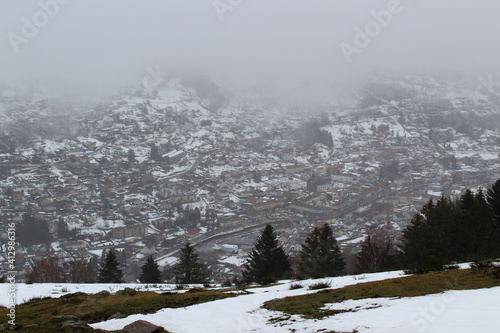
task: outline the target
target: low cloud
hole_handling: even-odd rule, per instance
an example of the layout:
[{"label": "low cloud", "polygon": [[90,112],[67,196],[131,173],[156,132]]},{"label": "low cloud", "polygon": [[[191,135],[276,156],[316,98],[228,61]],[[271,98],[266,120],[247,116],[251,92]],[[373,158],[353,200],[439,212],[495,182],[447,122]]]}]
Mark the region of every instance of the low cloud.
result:
[{"label": "low cloud", "polygon": [[[128,0],[50,0],[26,1],[2,0],[0,4],[0,69],[3,83],[41,84],[85,98],[104,96],[125,85],[140,83],[146,73],[146,67],[160,65],[164,70],[198,72],[203,75],[209,75],[235,89],[253,89],[273,94],[281,99],[327,100],[340,91],[357,85],[366,73],[373,71],[394,71],[398,72],[426,70],[462,71],[477,75],[497,72],[500,47],[496,36],[500,26],[497,14],[500,10],[500,2],[494,0],[478,2],[458,0],[445,0],[437,2],[401,0],[355,2],[344,0],[332,1],[320,0],[312,2],[287,0],[217,1],[178,0],[141,2]],[[398,11],[391,14],[389,22],[376,18],[397,5]],[[355,44],[360,32],[368,36],[369,42],[361,47]],[[347,60],[342,45],[350,45],[358,49]]]}]

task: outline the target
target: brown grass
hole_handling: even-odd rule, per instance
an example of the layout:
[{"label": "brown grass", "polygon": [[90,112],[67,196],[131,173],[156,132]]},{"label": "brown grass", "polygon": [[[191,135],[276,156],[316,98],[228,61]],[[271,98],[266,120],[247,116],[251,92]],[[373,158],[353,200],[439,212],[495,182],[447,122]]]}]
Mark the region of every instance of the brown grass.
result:
[{"label": "brown grass", "polygon": [[[22,326],[33,324],[40,324],[46,322],[50,322],[54,316],[63,315],[71,315],[79,317],[83,322],[90,323],[102,321],[117,313],[124,315],[153,313],[163,308],[173,308],[184,307],[196,304],[213,301],[219,299],[236,296],[236,293],[213,290],[203,290],[199,291],[184,293],[164,293],[162,294],[150,291],[137,291],[132,295],[123,294],[119,295],[111,295],[76,293],[63,296],[59,298],[55,298],[35,299],[19,305],[16,308],[16,323]],[[0,323],[6,323],[8,318],[7,315],[7,308],[0,306]]]},{"label": "brown grass", "polygon": [[316,293],[273,300],[266,302],[263,307],[270,310],[284,312],[291,315],[294,314],[300,315],[306,318],[320,318],[344,311],[332,310],[325,311],[320,309],[327,303],[332,303],[341,302],[347,299],[357,299],[386,297],[390,298],[395,297],[412,297],[438,293],[450,290],[458,290],[488,288],[496,286],[500,286],[500,279],[491,274],[487,274],[482,270],[459,270],[432,272],[426,274],[416,275],[373,282],[363,283],[353,285],[338,289],[329,289],[320,291]]}]

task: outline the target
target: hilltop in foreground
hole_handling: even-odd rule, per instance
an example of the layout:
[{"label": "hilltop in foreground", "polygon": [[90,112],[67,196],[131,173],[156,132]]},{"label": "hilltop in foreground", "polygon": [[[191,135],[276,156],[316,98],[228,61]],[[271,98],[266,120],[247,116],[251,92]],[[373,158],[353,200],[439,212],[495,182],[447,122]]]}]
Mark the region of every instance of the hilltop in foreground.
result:
[{"label": "hilltop in foreground", "polygon": [[[405,275],[400,271],[338,277],[318,280],[286,281],[276,285],[252,288],[241,291],[218,288],[210,290],[192,289],[181,297],[193,299],[192,303],[170,305],[154,313],[140,310],[134,315],[119,319],[112,319],[91,324],[93,328],[107,330],[120,330],[127,325],[138,320],[144,320],[163,327],[170,332],[439,332],[447,331],[466,332],[478,329],[482,332],[495,332],[500,323],[495,314],[499,313],[500,282],[497,269],[485,268],[474,268],[435,272],[419,275]],[[47,294],[63,290],[58,296],[76,291],[97,292],[99,288],[112,289],[118,286],[68,284],[64,285],[53,285],[51,290],[47,289]],[[156,293],[152,297],[164,297],[165,305],[170,297],[178,297],[183,291]],[[30,285],[19,285],[19,295],[28,296],[28,290],[41,290]],[[146,293],[138,292],[125,295],[131,300],[145,297]],[[315,286],[320,287],[321,282],[334,289],[309,290]],[[18,318],[22,319],[23,307],[27,308],[31,302],[18,307]],[[230,293],[227,297],[215,296],[211,302],[206,295]],[[104,313],[107,309],[94,300],[94,307]],[[165,292],[166,286],[156,286]]]}]

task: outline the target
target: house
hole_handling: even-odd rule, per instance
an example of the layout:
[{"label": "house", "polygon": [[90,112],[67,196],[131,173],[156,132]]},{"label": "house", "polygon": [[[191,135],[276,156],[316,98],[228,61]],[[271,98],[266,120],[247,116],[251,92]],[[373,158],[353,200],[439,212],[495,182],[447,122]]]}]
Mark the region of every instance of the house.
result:
[{"label": "house", "polygon": [[197,228],[192,228],[188,230],[188,234],[187,234],[189,238],[193,238],[199,236],[199,234],[200,230]]},{"label": "house", "polygon": [[18,203],[14,205],[13,208],[16,211],[25,211],[27,208],[26,204],[22,203]]},{"label": "house", "polygon": [[140,254],[141,253],[148,256],[156,253],[156,251],[155,247],[151,245],[152,246],[146,246],[140,250]]},{"label": "house", "polygon": [[162,229],[171,228],[175,226],[175,220],[172,219],[160,218],[159,219],[152,221],[153,226],[157,228],[158,229]]},{"label": "house", "polygon": [[290,209],[295,210],[293,211],[304,212],[314,214],[323,214],[327,212],[327,208],[325,207],[314,206],[310,205],[300,204],[292,204],[291,206],[290,204]]},{"label": "house", "polygon": [[256,211],[261,211],[271,209],[278,207],[283,207],[285,203],[284,200],[270,200],[272,201],[260,202],[256,203],[253,207]]},{"label": "house", "polygon": [[301,173],[307,171],[309,168],[309,166],[299,165],[290,165],[284,167],[285,171],[286,174],[290,174]]},{"label": "house", "polygon": [[389,202],[377,202],[372,204],[371,209],[372,211],[377,212],[384,214],[387,214],[393,211],[394,210],[394,206],[393,203]]},{"label": "house", "polygon": [[222,227],[232,226],[236,225],[241,222],[240,221],[239,216],[233,213],[228,213],[226,214],[218,216],[218,224]]},{"label": "house", "polygon": [[315,175],[308,179],[307,184],[307,190],[311,192],[316,192],[327,191],[332,190],[333,186],[331,179],[327,178],[320,177]]},{"label": "house", "polygon": [[316,184],[316,192],[328,191],[332,189],[333,187],[332,183],[331,183],[330,179],[320,179]]},{"label": "house", "polygon": [[408,204],[412,202],[413,200],[413,196],[409,193],[405,193],[407,194],[401,194],[398,196],[399,200],[399,203],[404,204]]},{"label": "house", "polygon": [[176,195],[172,196],[171,201],[172,204],[181,203],[189,203],[196,202],[198,201],[197,197],[195,193],[186,193],[184,194]]},{"label": "house", "polygon": [[88,244],[86,242],[82,241],[68,241],[61,244],[61,246],[67,250],[75,250],[84,249],[88,248]]},{"label": "house", "polygon": [[294,158],[294,153],[290,151],[287,151],[282,153],[282,160],[286,162],[293,162]]},{"label": "house", "polygon": [[345,183],[353,183],[356,178],[354,175],[348,174],[337,173],[335,174],[331,174],[330,178],[334,181],[336,182]]},{"label": "house", "polygon": [[112,229],[111,233],[111,237],[117,239],[122,239],[130,237],[142,237],[147,235],[148,233],[148,225],[146,224],[135,224],[133,225],[119,227]]},{"label": "house", "polygon": [[38,201],[40,207],[45,207],[51,204],[51,202],[48,198],[44,197],[40,199],[39,202]]},{"label": "house", "polygon": [[162,155],[162,160],[165,161],[166,164],[173,164],[178,162],[185,156],[185,152],[183,151],[178,150],[174,150],[172,151]]},{"label": "house", "polygon": [[12,191],[12,199],[15,201],[19,201],[24,199],[25,195],[24,190],[19,189]]}]

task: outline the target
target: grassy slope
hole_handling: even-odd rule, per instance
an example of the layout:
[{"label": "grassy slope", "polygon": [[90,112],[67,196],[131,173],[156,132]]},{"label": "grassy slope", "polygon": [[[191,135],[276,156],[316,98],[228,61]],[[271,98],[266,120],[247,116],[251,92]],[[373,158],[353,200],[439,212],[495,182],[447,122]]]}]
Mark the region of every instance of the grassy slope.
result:
[{"label": "grassy slope", "polygon": [[448,290],[458,290],[488,288],[496,286],[500,286],[500,278],[488,273],[488,270],[469,270],[457,270],[434,272],[424,274],[353,285],[338,289],[334,289],[322,290],[316,293],[298,296],[288,297],[269,301],[264,304],[264,308],[269,310],[285,312],[285,313],[301,315],[306,318],[322,318],[322,317],[345,311],[337,310],[320,310],[327,303],[332,303],[341,302],[347,299],[355,299],[386,297],[412,297],[438,293]]},{"label": "grassy slope", "polygon": [[[76,293],[63,296],[59,298],[55,298],[35,299],[17,306],[16,309],[16,323],[21,326],[46,323],[49,325],[54,316],[67,315],[77,316],[83,321],[87,323],[99,322],[107,319],[114,314],[121,313],[119,314],[128,315],[140,313],[153,313],[162,308],[178,308],[235,296],[238,294],[226,291],[228,290],[193,290],[194,292],[189,291],[185,293],[159,293],[148,291],[137,291],[130,294],[112,295]],[[0,307],[0,322],[5,323],[7,311],[6,307]]]},{"label": "grassy slope", "polygon": [[[81,293],[70,294],[57,298],[35,299],[16,307],[16,322],[22,326],[33,324],[40,325],[31,329],[24,327],[20,331],[51,332],[60,324],[53,317],[63,315],[73,315],[88,323],[103,321],[118,313],[125,315],[140,313],[152,313],[163,308],[176,308],[237,296],[241,291],[223,289],[219,290],[209,290],[197,289],[184,293],[160,293],[145,291],[133,291],[129,293],[113,295],[108,295],[104,292],[92,295]],[[437,272],[353,285],[338,289],[325,289],[316,293],[273,300],[265,303],[264,307],[271,310],[301,315],[307,318],[319,318],[341,312],[346,310],[320,310],[327,303],[340,302],[347,299],[357,299],[383,297],[411,297],[437,293],[452,289],[459,290],[487,288],[500,285],[500,280],[498,270],[495,276],[490,269],[468,269]],[[0,323],[6,323],[6,307],[0,307]]]}]

